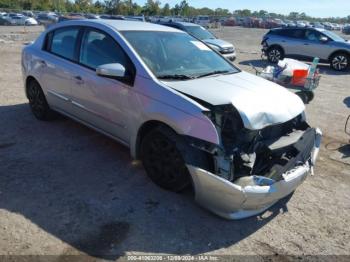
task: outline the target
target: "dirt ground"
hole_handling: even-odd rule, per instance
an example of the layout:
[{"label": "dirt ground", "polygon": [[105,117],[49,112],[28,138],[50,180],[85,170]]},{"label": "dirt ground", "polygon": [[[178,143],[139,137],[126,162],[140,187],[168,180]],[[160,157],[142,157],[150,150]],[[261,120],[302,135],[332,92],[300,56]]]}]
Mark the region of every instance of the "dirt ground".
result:
[{"label": "dirt ground", "polygon": [[[190,191],[179,194],[170,193],[155,186],[147,177],[142,167],[131,159],[127,148],[71,120],[63,118],[53,122],[39,122],[31,114],[24,94],[20,64],[20,53],[24,42],[34,39],[43,28],[39,27],[26,28],[20,27],[0,27],[0,255],[49,255],[53,261],[65,261],[66,255],[84,255],[84,259],[126,259],[126,255],[189,255],[254,255],[255,260],[288,259],[283,255],[292,255],[301,260],[306,255],[340,255],[339,259],[350,260],[350,165],[343,163],[349,160],[350,155],[346,148],[349,138],[344,133],[344,123],[350,112],[342,100],[350,96],[350,72],[336,73],[328,69],[327,65],[321,66],[322,78],[314,100],[307,107],[308,120],[313,125],[321,128],[325,136],[315,176],[311,176],[299,187],[291,198],[283,200],[261,215],[240,221],[226,221],[197,206]],[[260,42],[265,29],[223,28],[214,31],[216,35],[234,43],[238,51],[236,65],[245,70],[252,71],[249,65],[262,66],[260,58]],[[49,257],[36,257],[45,261]],[[343,152],[343,160],[339,155]]]}]

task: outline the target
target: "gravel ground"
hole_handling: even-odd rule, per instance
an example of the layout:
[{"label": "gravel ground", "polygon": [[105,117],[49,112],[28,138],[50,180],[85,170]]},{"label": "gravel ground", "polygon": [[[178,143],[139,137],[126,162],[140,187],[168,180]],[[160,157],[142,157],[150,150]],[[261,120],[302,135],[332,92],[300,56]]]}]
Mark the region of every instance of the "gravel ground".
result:
[{"label": "gravel ground", "polygon": [[[350,111],[342,101],[350,95],[350,72],[336,73],[321,65],[322,79],[314,100],[307,108],[309,123],[321,127],[325,136],[315,176],[310,176],[296,191],[293,196],[278,203],[262,215],[239,221],[227,221],[209,213],[195,204],[191,190],[180,194],[168,193],[151,183],[141,166],[130,158],[128,149],[113,141],[71,120],[63,118],[53,122],[41,122],[36,120],[30,112],[24,95],[20,67],[20,54],[23,43],[34,39],[43,28],[39,27],[27,28],[25,32],[23,27],[0,27],[0,245],[0,255],[49,255],[55,261],[66,261],[66,255],[82,255],[84,259],[125,259],[125,255],[176,255],[254,255],[255,260],[289,260],[283,255],[291,255],[301,259],[306,255],[348,255],[335,258],[346,260],[350,258],[350,166],[345,163],[350,154],[341,159],[334,156],[345,150],[349,139],[343,132],[345,120]],[[238,51],[236,64],[243,69],[251,71],[249,64],[262,67],[260,56],[260,40],[265,31],[259,29],[225,28],[214,31],[216,35],[233,42]],[[46,262],[48,257],[35,257]]]}]

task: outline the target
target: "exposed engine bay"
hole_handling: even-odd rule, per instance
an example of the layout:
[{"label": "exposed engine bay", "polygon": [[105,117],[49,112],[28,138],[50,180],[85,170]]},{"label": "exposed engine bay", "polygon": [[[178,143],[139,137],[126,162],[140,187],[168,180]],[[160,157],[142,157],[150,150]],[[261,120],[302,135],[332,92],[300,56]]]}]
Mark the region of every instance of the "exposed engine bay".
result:
[{"label": "exposed engine bay", "polygon": [[209,111],[204,112],[212,121],[221,137],[221,146],[213,148],[204,148],[196,143],[192,144],[211,153],[214,160],[214,168],[213,173],[231,182],[240,181],[240,177],[255,176],[265,177],[274,181],[279,181],[283,179],[283,174],[299,165],[303,165],[310,160],[311,152],[314,146],[316,131],[308,126],[302,114],[284,123],[266,127],[260,130],[250,130],[244,127],[243,123],[239,114],[232,105],[224,105],[220,106],[212,106]]}]

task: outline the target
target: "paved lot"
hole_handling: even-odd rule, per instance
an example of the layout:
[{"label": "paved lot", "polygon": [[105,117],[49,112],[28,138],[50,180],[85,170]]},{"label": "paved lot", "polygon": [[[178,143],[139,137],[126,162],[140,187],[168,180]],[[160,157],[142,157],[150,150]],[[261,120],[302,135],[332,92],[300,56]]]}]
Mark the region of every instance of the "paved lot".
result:
[{"label": "paved lot", "polygon": [[[333,159],[339,148],[347,143],[349,138],[343,133],[345,119],[350,112],[342,101],[350,95],[350,72],[336,73],[321,65],[322,79],[314,101],[307,108],[309,123],[322,128],[325,137],[315,176],[307,178],[290,199],[282,201],[260,216],[238,221],[227,221],[217,217],[197,206],[194,202],[190,191],[178,195],[164,191],[152,184],[139,164],[132,161],[127,148],[71,120],[63,118],[53,122],[39,122],[31,115],[24,95],[20,69],[20,53],[23,43],[36,37],[41,27],[31,27],[24,32],[23,27],[0,27],[0,255],[56,255],[53,259],[58,260],[66,255],[79,254],[100,258],[116,259],[129,254],[190,254],[259,255],[258,259],[265,260],[261,255],[317,255],[350,255],[350,166]],[[262,66],[260,59],[260,40],[265,31],[260,29],[227,28],[215,30],[216,35],[235,43],[238,50],[238,59],[236,63],[242,69],[251,70],[249,65]]]}]

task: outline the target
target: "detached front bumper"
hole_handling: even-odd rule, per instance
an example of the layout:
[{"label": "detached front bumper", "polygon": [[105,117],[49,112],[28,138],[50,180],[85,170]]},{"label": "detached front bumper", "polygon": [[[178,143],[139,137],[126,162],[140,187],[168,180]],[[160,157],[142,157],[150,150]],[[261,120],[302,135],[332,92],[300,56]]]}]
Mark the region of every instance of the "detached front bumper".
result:
[{"label": "detached front bumper", "polygon": [[249,185],[240,185],[233,183],[207,171],[190,165],[187,166],[191,174],[195,190],[195,199],[199,204],[220,216],[229,219],[240,219],[252,216],[260,213],[264,211],[281,199],[287,196],[291,193],[304,181],[308,174],[313,172],[313,167],[316,161],[318,153],[320,148],[322,133],[319,129],[316,129],[314,144],[309,160],[302,164],[290,170],[283,174],[283,180],[277,181],[262,177],[253,176],[247,177],[250,181]]}]

